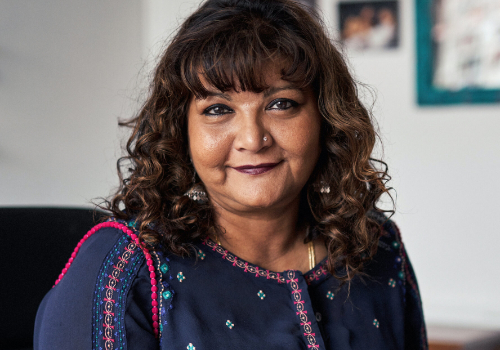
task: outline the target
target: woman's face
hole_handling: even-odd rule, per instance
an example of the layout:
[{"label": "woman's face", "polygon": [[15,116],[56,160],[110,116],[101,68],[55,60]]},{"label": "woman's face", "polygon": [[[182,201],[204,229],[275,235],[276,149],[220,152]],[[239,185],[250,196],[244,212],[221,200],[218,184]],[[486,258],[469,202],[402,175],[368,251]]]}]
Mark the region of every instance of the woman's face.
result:
[{"label": "woman's face", "polygon": [[190,153],[194,166],[208,193],[211,200],[214,204],[232,212],[244,212],[283,207],[299,200],[300,193],[312,173],[320,153],[320,128],[321,122],[316,99],[311,89],[298,89],[289,82],[280,79],[280,75],[276,72],[267,75],[266,82],[269,88],[261,93],[231,91],[223,93],[204,83],[210,94],[206,99],[191,99],[188,111],[188,130]]}]

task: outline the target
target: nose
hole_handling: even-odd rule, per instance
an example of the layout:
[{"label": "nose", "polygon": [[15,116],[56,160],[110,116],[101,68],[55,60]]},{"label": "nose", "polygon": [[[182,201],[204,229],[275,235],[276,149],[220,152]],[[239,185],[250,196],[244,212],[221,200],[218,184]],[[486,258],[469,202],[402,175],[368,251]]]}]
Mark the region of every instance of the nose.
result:
[{"label": "nose", "polygon": [[234,147],[239,151],[243,151],[258,152],[264,148],[268,147],[272,141],[270,135],[263,124],[261,116],[257,113],[247,113],[241,116],[236,133],[234,141]]}]

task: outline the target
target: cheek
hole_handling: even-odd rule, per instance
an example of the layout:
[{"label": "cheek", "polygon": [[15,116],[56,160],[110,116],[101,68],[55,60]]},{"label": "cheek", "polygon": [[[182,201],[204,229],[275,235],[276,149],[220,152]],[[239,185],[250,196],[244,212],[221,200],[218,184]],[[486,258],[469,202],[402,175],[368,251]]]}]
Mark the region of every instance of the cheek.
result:
[{"label": "cheek", "polygon": [[313,117],[315,118],[306,118],[299,120],[291,126],[281,129],[279,133],[279,138],[283,147],[294,160],[303,164],[316,163],[318,157],[320,152],[320,123],[319,118]]},{"label": "cheek", "polygon": [[194,164],[201,178],[202,176],[203,178],[204,172],[223,167],[226,161],[228,153],[228,145],[229,143],[227,135],[223,132],[209,128],[208,129],[198,125],[190,124],[188,131],[189,133],[189,141],[190,153]]}]

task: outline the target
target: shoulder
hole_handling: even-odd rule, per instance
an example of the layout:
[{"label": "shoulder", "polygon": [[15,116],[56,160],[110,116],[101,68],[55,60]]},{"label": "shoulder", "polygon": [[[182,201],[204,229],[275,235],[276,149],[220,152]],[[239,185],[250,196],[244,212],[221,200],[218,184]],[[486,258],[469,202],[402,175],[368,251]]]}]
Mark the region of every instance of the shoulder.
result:
[{"label": "shoulder", "polygon": [[400,248],[402,248],[402,240],[400,231],[398,227],[395,222],[386,217],[383,213],[376,211],[371,210],[368,214],[369,218],[373,220],[377,224],[380,226],[380,236],[378,242],[378,251],[391,251],[394,253],[398,254],[402,252]]},{"label": "shoulder", "polygon": [[[115,339],[125,336],[125,309],[129,306],[130,294],[137,290],[135,286],[138,280],[154,281],[149,271],[152,260],[150,252],[141,246],[136,231],[125,223],[111,220],[97,225],[87,232],[80,241],[56,281],[54,286],[44,299],[38,311],[35,332],[35,341],[39,349],[51,348],[81,341],[82,348],[108,348],[108,345],[124,343],[126,339]],[[151,302],[152,293],[150,282],[144,287],[141,282],[141,295],[131,296],[149,310],[144,314],[150,314],[146,327],[153,332]]]},{"label": "shoulder", "polygon": [[395,223],[380,212],[370,211],[369,216],[380,228],[380,233],[377,244],[377,250],[373,257],[365,266],[364,272],[375,279],[381,279],[391,286],[399,285],[404,287],[406,276],[406,262],[407,264],[406,253],[399,229]]}]

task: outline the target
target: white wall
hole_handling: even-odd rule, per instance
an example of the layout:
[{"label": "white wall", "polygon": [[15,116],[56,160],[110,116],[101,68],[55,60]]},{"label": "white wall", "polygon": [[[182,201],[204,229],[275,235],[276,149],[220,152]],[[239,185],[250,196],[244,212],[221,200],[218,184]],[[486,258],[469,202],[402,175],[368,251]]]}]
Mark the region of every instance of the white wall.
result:
[{"label": "white wall", "polygon": [[98,0],[47,0],[41,1],[18,0],[14,1],[0,1],[0,205],[86,205],[92,198],[109,195],[110,189],[118,184],[114,163],[119,153],[119,143],[117,135],[117,117],[130,117],[136,96],[136,81],[142,65],[142,5],[140,1]]},{"label": "white wall", "polygon": [[[118,153],[116,118],[130,116],[139,79],[143,76],[141,56],[151,62],[163,43],[185,16],[197,6],[197,0],[183,2],[152,0],[126,2],[93,0],[91,4],[65,0],[37,2],[18,0],[14,2],[0,2],[0,205],[29,204],[80,205],[95,197],[105,195],[115,183],[114,161]],[[351,53],[349,58],[356,77],[376,89],[378,97],[374,111],[383,135],[385,159],[389,164],[397,194],[397,212],[395,216],[418,276],[428,323],[440,323],[500,327],[500,253],[500,231],[497,221],[499,207],[500,187],[497,178],[500,173],[500,144],[496,139],[500,126],[500,105],[440,107],[418,107],[415,102],[415,85],[414,3],[400,0],[402,32],[401,48],[388,52]],[[336,24],[335,0],[319,0],[320,6],[332,29]]]}]

